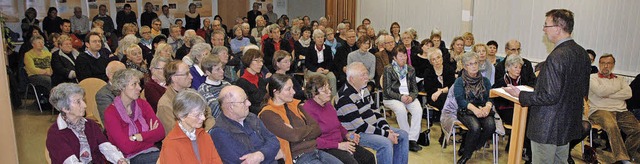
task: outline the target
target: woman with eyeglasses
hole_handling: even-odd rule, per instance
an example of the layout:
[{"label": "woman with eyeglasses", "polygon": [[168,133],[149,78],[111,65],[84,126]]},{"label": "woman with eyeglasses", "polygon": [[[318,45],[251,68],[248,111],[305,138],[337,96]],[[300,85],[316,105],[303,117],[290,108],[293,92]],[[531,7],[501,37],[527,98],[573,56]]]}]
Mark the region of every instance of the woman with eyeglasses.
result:
[{"label": "woman with eyeglasses", "polygon": [[264,79],[264,75],[262,75],[261,70],[263,66],[264,61],[262,52],[258,50],[254,49],[248,49],[241,58],[242,63],[247,67],[243,70],[244,72],[241,77],[237,80],[235,84],[244,90],[250,101],[251,102],[250,111],[251,112],[257,115],[261,110],[261,106],[262,100],[267,91],[266,90],[266,80]]}]

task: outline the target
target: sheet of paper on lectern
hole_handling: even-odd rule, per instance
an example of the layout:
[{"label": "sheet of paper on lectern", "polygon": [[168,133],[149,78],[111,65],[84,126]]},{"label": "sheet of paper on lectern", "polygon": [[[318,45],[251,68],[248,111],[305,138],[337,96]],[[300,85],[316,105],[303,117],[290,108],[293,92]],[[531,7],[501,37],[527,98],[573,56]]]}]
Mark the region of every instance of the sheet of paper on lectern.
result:
[{"label": "sheet of paper on lectern", "polygon": [[[508,96],[517,100],[519,100],[519,98],[517,97],[512,96],[508,93],[502,88],[493,88],[495,89],[491,89],[493,90]],[[528,86],[522,85],[516,87],[522,91],[533,92],[533,88],[532,88]]]}]

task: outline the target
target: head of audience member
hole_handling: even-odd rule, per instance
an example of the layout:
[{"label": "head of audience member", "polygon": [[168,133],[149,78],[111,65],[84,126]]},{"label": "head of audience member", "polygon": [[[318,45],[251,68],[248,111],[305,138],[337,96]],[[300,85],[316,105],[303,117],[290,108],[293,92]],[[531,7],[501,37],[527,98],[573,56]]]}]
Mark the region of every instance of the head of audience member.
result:
[{"label": "head of audience member", "polygon": [[223,20],[221,16],[219,15],[215,15],[214,18],[214,20],[218,20],[220,22],[224,21]]},{"label": "head of audience member", "polygon": [[269,3],[266,5],[267,9],[267,10],[269,13],[273,13],[273,4],[271,3]]},{"label": "head of audience member", "polygon": [[615,59],[613,55],[608,53],[604,53],[599,59],[599,73],[606,76],[608,76],[613,73],[612,72],[615,66]]},{"label": "head of audience member", "polygon": [[58,46],[63,53],[68,54],[73,53],[71,52],[75,51],[75,50],[72,45],[72,41],[70,37],[66,35],[62,35],[58,38],[57,42]]},{"label": "head of audience member", "polygon": [[452,57],[456,57],[453,55],[459,56],[457,55],[462,55],[464,52],[464,39],[462,37],[458,36],[459,37],[454,37],[450,46],[450,50],[451,49],[453,53],[452,52]]},{"label": "head of audience member", "polygon": [[163,5],[162,8],[162,13],[165,15],[169,15],[169,6],[167,5]]},{"label": "head of audience member", "polygon": [[160,56],[164,57],[168,59],[173,59],[174,53],[172,48],[169,44],[165,43],[159,43],[156,48],[154,56]]},{"label": "head of audience member", "polygon": [[351,29],[351,25],[349,20],[345,19],[343,19],[342,22],[343,23],[345,24],[345,29],[347,30]]},{"label": "head of audience member", "polygon": [[400,28],[401,28],[398,22],[393,22],[390,27],[390,31],[391,35],[395,37],[395,36],[399,36],[400,34]]},{"label": "head of audience member", "polygon": [[312,39],[311,38],[312,33],[313,33],[311,28],[306,26],[302,28],[301,31],[301,38],[299,39],[304,40]]},{"label": "head of audience member", "polygon": [[27,20],[32,20],[36,18],[37,14],[37,11],[32,7],[28,8],[25,12],[25,18],[29,19]]},{"label": "head of audience member", "polygon": [[307,98],[308,99],[312,99],[316,102],[321,105],[323,105],[330,101],[332,96],[331,89],[330,85],[327,78],[324,76],[316,74],[312,75],[311,75],[306,79],[306,83],[304,86],[304,94]]},{"label": "head of audience member", "polygon": [[324,27],[328,26],[328,19],[327,18],[323,16],[324,17],[320,17],[318,21],[320,26],[326,26]]},{"label": "head of audience member", "polygon": [[545,15],[546,17],[544,25],[543,30],[547,37],[551,42],[556,43],[562,39],[570,37],[573,30],[574,22],[573,12],[566,9],[555,9],[548,11]]},{"label": "head of audience member", "polygon": [[498,51],[498,43],[496,41],[492,40],[488,42],[486,43],[488,44],[486,44],[488,48],[487,53],[488,56],[496,56],[496,55]]},{"label": "head of audience member", "polygon": [[513,56],[508,56],[505,60],[505,71],[507,72],[507,76],[508,76],[512,79],[518,79],[519,76],[520,78],[522,66],[524,63],[524,62],[521,56],[517,55],[511,55]]},{"label": "head of audience member", "polygon": [[127,48],[126,53],[127,60],[139,66],[147,65],[144,63],[144,59],[142,55],[142,49],[136,44],[132,44]]},{"label": "head of audience member", "polygon": [[479,68],[478,57],[476,53],[474,52],[468,52],[464,54],[463,53],[461,60],[461,62],[466,73],[471,77],[477,77],[479,72]]},{"label": "head of audience member", "polygon": [[313,30],[314,30],[318,29],[319,23],[318,22],[314,20],[314,21],[311,22],[312,31]]},{"label": "head of audience member", "polygon": [[146,2],[144,6],[145,13],[146,12],[153,12],[154,8],[153,4],[150,2]]},{"label": "head of audience member", "polygon": [[386,35],[382,35],[376,38],[378,39],[375,39],[375,45],[377,49],[378,47],[378,51],[383,51],[385,48],[384,49],[385,45],[385,41]]},{"label": "head of audience member", "polygon": [[439,34],[433,34],[430,36],[430,40],[433,42],[434,46],[433,47],[439,48],[441,43],[441,35]]},{"label": "head of audience member", "polygon": [[104,21],[100,19],[97,19],[93,21],[92,24],[91,28],[98,28],[103,29],[104,27]]},{"label": "head of audience member", "polygon": [[277,24],[273,24],[268,26],[269,32],[269,38],[270,38],[275,42],[279,42],[281,39],[280,26]]},{"label": "head of audience member", "polygon": [[[423,53],[424,51],[423,55],[426,55],[427,50],[430,48],[434,47],[434,43],[429,39],[426,39],[422,40],[420,44],[420,47],[422,51]],[[428,59],[428,56],[427,57]]]},{"label": "head of audience member", "polygon": [[123,25],[123,28],[122,33],[124,36],[132,34],[133,35],[135,35],[136,34],[138,30],[137,25],[136,25],[132,23],[127,23]]},{"label": "head of audience member", "polygon": [[261,69],[263,65],[263,54],[260,50],[252,49],[248,49],[247,51],[242,54],[244,54],[241,58],[242,63],[246,66],[246,70],[250,73],[256,75],[254,74],[260,73]]},{"label": "head of audience member", "polygon": [[369,49],[371,45],[371,39],[368,37],[360,37],[359,39],[358,37],[357,43],[356,41],[359,50],[362,52],[368,52]]},{"label": "head of audience member", "polygon": [[200,61],[202,61],[202,57],[203,58],[210,55],[211,51],[211,47],[209,44],[203,43],[198,43],[193,46],[192,47],[188,55],[189,55],[191,59],[192,59],[194,64],[200,64]]},{"label": "head of audience member", "polygon": [[129,14],[131,11],[131,5],[130,4],[126,4],[123,6],[123,10],[125,14]]},{"label": "head of audience member", "polygon": [[136,45],[139,43],[139,39],[133,34],[128,34],[122,39],[118,42],[117,53],[124,55],[128,52],[125,51],[129,48],[130,45]]},{"label": "head of audience member", "polygon": [[140,36],[141,34],[142,39],[149,41],[151,41],[152,37],[151,32],[151,28],[148,26],[142,26],[140,32]]},{"label": "head of audience member", "polygon": [[401,36],[402,45],[405,47],[410,49],[411,47],[412,41],[413,41],[411,32],[407,31],[406,31],[402,33]]},{"label": "head of audience member", "polygon": [[164,69],[167,64],[170,60],[171,59],[166,57],[160,56],[155,56],[151,61],[149,68],[151,73],[151,78],[161,85],[164,86],[166,79],[165,81],[164,73]]},{"label": "head of audience member", "polygon": [[360,90],[366,87],[369,80],[369,74],[367,69],[363,63],[359,62],[355,62],[348,64],[346,69],[347,83],[353,87],[359,92],[360,92]]},{"label": "head of audience member", "polygon": [[373,26],[367,26],[367,36],[371,38],[375,38],[376,36],[375,30]]},{"label": "head of audience member", "polygon": [[507,42],[506,41],[505,47],[505,51],[507,56],[512,55],[520,55],[522,49],[521,48],[521,43],[517,40],[511,40]]},{"label": "head of audience member", "polygon": [[205,18],[204,20],[203,18],[202,25],[203,27],[201,28],[206,29],[211,29],[212,25],[211,27],[211,20],[209,18]]},{"label": "head of audience member", "polygon": [[474,37],[472,33],[470,32],[465,32],[462,36],[462,37],[464,41],[464,46],[467,47],[473,46],[475,43]]},{"label": "head of audience member", "polygon": [[324,44],[324,32],[323,32],[320,30],[316,29],[315,31],[314,29],[313,35],[313,39],[315,43],[315,46],[318,47],[322,47]]},{"label": "head of audience member", "polygon": [[[338,33],[341,35],[345,34],[345,33],[347,29],[346,30],[346,25],[343,23],[339,23],[336,28]],[[343,37],[345,36],[340,36]]]},{"label": "head of audience member", "polygon": [[406,47],[403,45],[399,45],[395,47],[394,50],[396,52],[393,56],[393,62],[394,62],[400,67],[404,67],[407,63],[407,57],[408,59],[407,51]]},{"label": "head of audience member", "polygon": [[203,124],[206,118],[205,114],[205,110],[207,106],[207,103],[203,97],[194,89],[189,88],[178,93],[173,101],[173,111],[174,119],[179,122],[181,127],[185,130],[190,132],[195,130],[195,129],[203,127]]},{"label": "head of audience member", "polygon": [[243,17],[242,19],[243,23],[248,23],[249,21],[247,17]]},{"label": "head of audience member", "polygon": [[40,52],[41,51],[45,48],[44,43],[44,38],[41,36],[34,36],[30,38],[30,42],[32,46],[34,51],[36,52]]},{"label": "head of audience member", "polygon": [[197,5],[194,3],[190,3],[188,7],[190,13],[196,13],[196,11]]},{"label": "head of audience member", "polygon": [[62,34],[68,35],[67,34],[71,33],[71,24],[70,20],[66,19],[63,19],[62,22],[62,24],[60,24],[60,29],[62,30]]},{"label": "head of audience member", "polygon": [[213,46],[224,46],[224,42],[225,36],[224,32],[220,31],[215,31],[212,33],[211,42]]},{"label": "head of audience member", "polygon": [[53,18],[57,17],[57,15],[58,11],[56,7],[49,7],[47,14],[47,15],[49,18]]},{"label": "head of audience member", "polygon": [[311,22],[310,17],[305,15],[305,17],[304,15],[302,19],[303,23],[303,26],[311,26]]},{"label": "head of audience member", "polygon": [[158,46],[158,44],[162,43],[166,43],[167,41],[167,39],[165,35],[161,34],[156,36],[155,36],[152,41],[152,46],[155,51]]},{"label": "head of audience member", "polygon": [[214,56],[218,56],[223,66],[227,64],[229,59],[229,55],[228,53],[229,51],[227,47],[223,46],[214,46],[213,48],[212,46],[211,55]]},{"label": "head of audience member", "polygon": [[152,20],[151,28],[156,31],[161,31],[162,23],[162,21],[158,18],[156,18]]},{"label": "head of audience member", "polygon": [[126,68],[125,64],[119,61],[112,61],[110,62],[109,62],[105,69],[106,76],[108,77],[110,83],[113,78],[114,74],[114,73],[120,70],[122,70],[126,69]]},{"label": "head of audience member", "polygon": [[174,25],[170,26],[170,37],[174,39],[175,40],[181,39],[182,38],[181,29],[182,26],[180,25]]},{"label": "head of audience member", "polygon": [[275,52],[273,58],[272,63],[274,63],[274,69],[277,71],[274,73],[286,74],[286,72],[290,70],[291,64],[293,60],[292,55],[286,51],[282,50],[279,50]]},{"label": "head of audience member", "polygon": [[417,37],[417,32],[414,28],[410,27],[406,29],[406,31],[410,32],[411,36],[410,34],[412,40],[415,40]]},{"label": "head of audience member", "polygon": [[104,31],[103,29],[98,27],[95,27],[91,29],[90,32],[93,32],[98,33],[101,38],[102,40],[103,38],[103,42],[106,41],[105,34],[104,36]]},{"label": "head of audience member", "polygon": [[396,46],[395,43],[393,36],[389,35],[384,35],[385,37],[385,42],[384,49],[388,52],[392,52],[394,47]]},{"label": "head of audience member", "polygon": [[108,10],[106,6],[106,5],[103,4],[99,6],[99,15],[106,15]]},{"label": "head of audience member", "polygon": [[142,72],[134,69],[124,69],[115,72],[112,79],[110,81],[116,95],[119,95],[123,103],[126,105],[129,104],[125,102],[131,102],[138,99],[140,95],[140,91],[142,90],[140,83],[140,79],[144,76]]},{"label": "head of audience member", "polygon": [[82,16],[82,8],[78,6],[74,7],[74,16],[77,18],[81,18]]},{"label": "head of audience member", "polygon": [[291,28],[291,33],[292,39],[296,41],[300,39],[301,33],[300,29],[299,28],[294,26],[294,27]]},{"label": "head of audience member", "polygon": [[596,55],[595,51],[594,51],[591,49],[587,49],[586,51],[589,56],[591,62],[593,65],[594,60],[595,62]]},{"label": "head of audience member", "polygon": [[429,48],[425,51],[428,57],[428,59],[433,68],[438,69],[443,68],[443,62],[442,51],[438,48],[434,47],[430,47],[432,48]]},{"label": "head of audience member", "polygon": [[258,15],[255,20],[256,22],[256,27],[264,27],[266,26],[266,22],[265,18],[261,15]]},{"label": "head of audience member", "polygon": [[218,102],[222,111],[225,116],[237,122],[242,123],[249,113],[249,106],[251,106],[251,102],[248,100],[248,96],[245,93],[243,89],[237,86],[233,85],[230,85],[223,87],[219,94]]},{"label": "head of audience member", "polygon": [[216,31],[220,31],[223,30],[221,31],[225,30],[222,28],[221,20],[217,20],[217,19],[213,21],[212,22],[211,24],[212,30]]},{"label": "head of audience member", "polygon": [[[86,48],[89,51],[93,54],[97,53],[102,47],[102,40],[99,33],[94,32],[89,32],[85,38],[84,40]],[[103,54],[106,55],[108,54]]]},{"label": "head of audience member", "polygon": [[346,31],[346,35],[345,36],[346,42],[348,46],[352,46],[355,45],[356,39],[356,34],[355,30],[351,29],[350,29]]},{"label": "head of audience member", "polygon": [[322,31],[325,33],[325,37],[327,41],[333,42],[335,39],[335,35],[334,35],[335,33],[333,29],[329,27],[326,28]]},{"label": "head of audience member", "polygon": [[295,91],[293,87],[293,82],[291,79],[291,77],[285,74],[274,74],[269,78],[267,80],[267,86],[268,90],[267,93],[268,97],[270,97],[274,104],[278,104],[277,105],[291,102],[295,99],[293,97],[295,93]]},{"label": "head of audience member", "polygon": [[85,91],[78,84],[72,83],[62,83],[52,88],[49,97],[49,101],[54,108],[59,111],[65,120],[66,121],[72,123],[77,123],[85,115],[85,111],[87,106],[84,100]]},{"label": "head of audience member", "polygon": [[201,60],[200,68],[202,69],[207,76],[207,79],[214,81],[222,81],[224,78],[224,69],[225,65],[221,61],[218,55],[208,55]]},{"label": "head of audience member", "polygon": [[243,23],[241,24],[242,26],[242,32],[243,36],[247,37],[250,36],[250,25],[247,23]]},{"label": "head of audience member", "polygon": [[256,2],[255,1],[252,5],[252,11],[257,12],[258,11],[260,7],[260,3]]},{"label": "head of audience member", "polygon": [[472,50],[472,51],[476,53],[478,57],[478,60],[479,64],[484,64],[487,58],[487,51],[488,47],[484,44],[481,43],[473,45]]},{"label": "head of audience member", "polygon": [[195,39],[196,40],[198,36],[196,35],[194,30],[190,29],[188,30],[186,30],[184,36],[183,35],[184,46],[191,48],[194,44]]},{"label": "head of audience member", "polygon": [[183,23],[184,23],[182,19],[176,19],[174,24],[180,27],[180,28],[184,27]]},{"label": "head of audience member", "polygon": [[241,25],[235,25],[237,26],[233,26],[232,30],[235,38],[239,40],[242,40],[244,38],[242,34],[242,29]]},{"label": "head of audience member", "polygon": [[368,25],[369,27],[371,23],[370,19],[366,18],[365,17],[362,21],[362,25],[364,25],[368,27]]},{"label": "head of audience member", "polygon": [[180,60],[176,60],[169,63],[165,66],[164,71],[164,76],[166,80],[167,85],[171,87],[176,91],[180,91],[191,86],[192,78],[189,68],[189,65]]}]

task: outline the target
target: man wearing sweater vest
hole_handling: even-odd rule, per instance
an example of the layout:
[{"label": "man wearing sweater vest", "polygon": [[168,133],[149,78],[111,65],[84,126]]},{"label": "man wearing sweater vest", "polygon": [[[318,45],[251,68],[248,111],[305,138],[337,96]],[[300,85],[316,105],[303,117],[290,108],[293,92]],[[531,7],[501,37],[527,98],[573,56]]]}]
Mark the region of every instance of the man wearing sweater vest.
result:
[{"label": "man wearing sweater vest", "polygon": [[[640,159],[640,154],[638,150],[640,147],[640,124],[633,114],[627,110],[627,105],[625,100],[631,97],[632,93],[631,89],[624,79],[618,77],[612,73],[615,63],[615,58],[610,54],[605,54],[599,58],[599,73],[590,75],[589,94],[589,103],[590,107],[589,116],[589,120],[593,121],[595,124],[602,125],[603,129],[607,132],[615,160],[624,163],[628,163],[633,159]],[[622,140],[621,131],[627,135],[626,141]]]}]

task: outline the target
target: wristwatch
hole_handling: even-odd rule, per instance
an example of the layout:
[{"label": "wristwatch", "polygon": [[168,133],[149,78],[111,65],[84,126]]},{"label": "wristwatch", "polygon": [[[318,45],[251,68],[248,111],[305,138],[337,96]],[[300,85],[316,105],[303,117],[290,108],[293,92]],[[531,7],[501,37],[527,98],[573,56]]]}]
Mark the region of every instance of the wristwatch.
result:
[{"label": "wristwatch", "polygon": [[134,134],[132,137],[135,142],[137,139],[137,138]]}]

